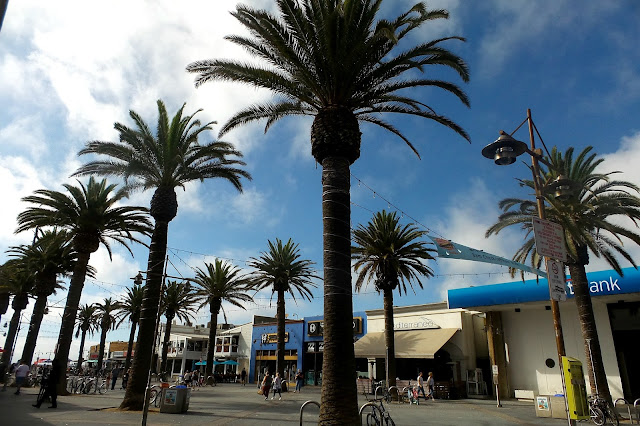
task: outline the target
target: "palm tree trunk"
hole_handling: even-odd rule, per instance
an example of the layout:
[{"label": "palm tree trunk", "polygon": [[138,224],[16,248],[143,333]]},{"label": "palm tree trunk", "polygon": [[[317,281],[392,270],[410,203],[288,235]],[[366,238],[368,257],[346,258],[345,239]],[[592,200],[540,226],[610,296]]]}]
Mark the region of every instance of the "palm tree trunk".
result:
[{"label": "palm tree trunk", "polygon": [[169,343],[172,324],[173,316],[167,315],[166,321],[166,325],[164,334],[162,350],[161,359],[160,373],[162,374],[166,373],[167,362],[168,350]]},{"label": "palm tree trunk", "polygon": [[16,336],[20,320],[22,310],[14,310],[12,318],[10,322],[9,327],[4,345],[4,351],[2,354],[2,364],[9,366],[11,359],[13,346],[15,341]]},{"label": "palm tree trunk", "polygon": [[47,295],[39,295],[36,300],[30,322],[29,331],[26,338],[21,359],[25,361],[29,366],[31,363],[36,344],[39,331],[46,307],[47,299]]},{"label": "palm tree trunk", "polygon": [[66,374],[71,343],[73,339],[76,317],[86,276],[87,267],[90,257],[90,252],[82,252],[78,251],[78,256],[70,283],[64,312],[56,349],[56,354],[55,358],[58,362],[60,370],[58,386],[58,395],[68,395],[66,388],[67,379]]},{"label": "palm tree trunk", "polygon": [[77,366],[78,371],[81,367],[83,360],[83,354],[85,341],[87,330],[82,330],[81,339],[78,357]]},{"label": "palm tree trunk", "polygon": [[126,361],[125,359],[124,374],[128,371],[130,365],[132,356],[131,355],[133,348],[133,344],[138,321],[138,317],[134,315],[131,319],[132,324],[129,338],[128,343]]},{"label": "palm tree trunk", "polygon": [[384,304],[385,326],[385,341],[386,351],[387,375],[386,379],[387,383],[387,387],[396,386],[396,369],[395,348],[394,329],[393,306],[393,293],[392,289],[384,288]]},{"label": "palm tree trunk", "polygon": [[213,371],[214,363],[214,359],[215,345],[217,326],[217,318],[220,310],[221,304],[221,300],[214,300],[210,305],[211,322],[209,332],[209,339],[207,351],[206,366],[205,374],[206,378],[212,375]]},{"label": "palm tree trunk", "polygon": [[589,284],[584,265],[578,264],[569,264],[569,270],[573,285],[574,296],[577,307],[582,334],[584,341],[588,372],[591,390],[591,394],[598,395],[611,403],[612,401],[603,362],[589,288]]},{"label": "palm tree trunk", "polygon": [[9,293],[1,293],[0,296],[0,321],[2,317],[2,315],[6,314],[6,313],[8,309],[10,296]]},{"label": "palm tree trunk", "polygon": [[151,357],[153,352],[156,324],[158,313],[167,243],[168,221],[156,221],[151,241],[148,263],[148,269],[140,320],[136,349],[132,365],[132,373],[129,379],[124,399],[120,405],[120,409],[127,410],[143,410],[145,390],[147,386],[151,363]]},{"label": "palm tree trunk", "polygon": [[103,323],[101,326],[101,334],[99,346],[99,351],[98,355],[97,366],[98,372],[103,371],[104,352],[106,341],[106,337],[108,329]]},{"label": "palm tree trunk", "polygon": [[349,161],[342,157],[326,157],[322,163],[323,170],[322,175],[323,197],[322,207],[323,221],[323,229],[324,301],[324,350],[323,359],[321,405],[319,423],[325,425],[353,425],[360,424],[358,413],[354,349],[352,324],[353,320],[350,251],[351,246],[350,233],[350,184]]},{"label": "palm tree trunk", "polygon": [[281,378],[284,378],[285,331],[285,294],[284,290],[280,289],[278,290],[277,307],[277,347],[276,372],[279,373]]}]

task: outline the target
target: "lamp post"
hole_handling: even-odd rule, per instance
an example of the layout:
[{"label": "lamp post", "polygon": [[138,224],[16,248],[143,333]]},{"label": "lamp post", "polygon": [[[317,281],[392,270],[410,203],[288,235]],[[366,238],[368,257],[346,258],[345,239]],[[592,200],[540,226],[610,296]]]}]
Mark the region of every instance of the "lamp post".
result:
[{"label": "lamp post", "polygon": [[[553,170],[552,165],[543,158],[541,149],[536,149],[531,113],[531,109],[527,109],[527,118],[511,133],[513,134],[526,122],[528,126],[530,141],[530,148],[523,142],[515,139],[504,131],[500,131],[500,137],[494,142],[483,148],[482,155],[487,158],[493,159],[496,165],[509,165],[514,163],[517,157],[526,152],[531,158],[533,179],[539,219],[546,219],[542,184],[540,180],[540,171],[539,166],[540,162]],[[566,355],[558,301],[550,297],[552,314],[554,326],[558,359],[558,363],[561,373],[562,384],[568,423],[573,426],[575,422],[570,419],[567,402],[565,380],[562,368],[562,357]],[[565,199],[571,195],[572,184],[561,174],[546,190],[554,191],[556,198]],[[545,257],[545,265],[549,265],[549,258]]]}]

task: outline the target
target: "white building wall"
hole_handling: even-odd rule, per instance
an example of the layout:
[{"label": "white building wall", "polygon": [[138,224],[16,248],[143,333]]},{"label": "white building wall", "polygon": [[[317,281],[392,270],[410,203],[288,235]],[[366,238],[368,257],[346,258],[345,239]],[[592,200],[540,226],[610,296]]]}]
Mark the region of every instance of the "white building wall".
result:
[{"label": "white building wall", "polygon": [[[539,305],[534,307],[523,307],[520,313],[512,310],[502,312],[502,319],[509,370],[510,386],[512,390],[533,390],[535,394],[550,395],[563,393],[556,346],[552,315],[551,311],[545,310],[544,306]],[[622,387],[606,303],[593,298],[593,305],[605,370],[613,399],[623,397]],[[566,355],[582,362],[588,391],[590,386],[586,365],[586,355],[576,307],[573,299],[560,303],[561,316]],[[556,366],[550,368],[545,365],[546,358],[551,358],[556,362]]]}]

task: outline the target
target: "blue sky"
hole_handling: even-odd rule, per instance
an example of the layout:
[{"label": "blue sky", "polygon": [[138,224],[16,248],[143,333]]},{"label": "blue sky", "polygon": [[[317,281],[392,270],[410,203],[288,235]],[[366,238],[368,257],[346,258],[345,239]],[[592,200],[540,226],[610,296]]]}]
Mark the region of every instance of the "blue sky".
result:
[{"label": "blue sky", "polygon": [[[499,129],[512,132],[531,108],[534,120],[548,148],[591,147],[606,159],[603,170],[621,170],[623,179],[640,184],[640,121],[640,50],[639,3],[632,1],[575,3],[568,0],[516,1],[443,1],[428,2],[428,8],[448,8],[451,19],[429,23],[414,35],[413,43],[453,34],[467,38],[467,43],[451,42],[446,46],[464,58],[471,68],[471,81],[464,85],[449,70],[427,70],[427,77],[446,78],[462,85],[472,101],[469,110],[450,95],[425,89],[414,95],[464,127],[473,139],[471,145],[450,130],[421,119],[392,117],[391,121],[409,137],[423,157],[419,160],[398,137],[363,125],[362,156],[352,167],[352,226],[367,222],[376,210],[399,208],[405,222],[416,220],[434,235],[510,258],[523,236],[514,230],[485,240],[484,231],[498,218],[498,200],[522,193],[515,179],[529,177],[523,164],[499,168],[479,154],[483,146],[497,138]],[[0,195],[4,205],[0,213],[0,249],[30,241],[32,234],[13,235],[16,215],[26,207],[19,199],[41,188],[60,190],[83,160],[75,155],[90,140],[117,140],[113,122],[129,123],[128,110],[133,109],[153,125],[156,120],[156,99],[163,98],[171,115],[186,101],[186,113],[202,108],[201,120],[219,122],[207,139],[214,139],[221,124],[242,107],[271,97],[267,92],[227,83],[209,83],[197,89],[184,66],[199,59],[247,56],[222,37],[243,32],[227,12],[235,7],[235,0],[177,2],[132,0],[107,2],[60,1],[54,6],[35,1],[10,1],[0,38]],[[226,182],[194,183],[179,193],[179,212],[169,232],[169,275],[193,276],[192,269],[220,256],[245,269],[245,261],[266,249],[268,239],[293,239],[321,272],[321,170],[310,155],[310,119],[289,118],[278,123],[265,135],[260,124],[237,129],[222,138],[241,149],[253,178],[240,195]],[[462,261],[440,260],[431,264],[437,276],[424,282],[426,288],[395,299],[396,306],[445,300],[449,288],[509,281],[505,267]],[[148,250],[137,245],[134,258],[117,248],[112,262],[102,248],[92,256],[91,264],[98,269],[98,279],[85,283],[82,304],[121,295],[133,276],[146,265]],[[65,294],[50,297],[52,308],[43,325],[36,352],[46,356],[55,346]],[[246,311],[227,308],[230,323],[247,322],[252,314],[275,315],[275,304],[269,306],[269,293],[260,293]],[[322,290],[318,288],[313,303],[287,304],[287,313],[300,317],[322,314]],[[371,287],[354,296],[354,310],[381,308],[382,298]],[[386,0],[382,15],[392,17],[408,9],[414,1]],[[133,194],[126,204],[148,206],[151,192]],[[108,340],[128,339],[127,324],[108,335]],[[272,0],[244,1],[256,7],[274,8]],[[196,314],[196,324],[208,321],[208,310]],[[593,259],[589,270],[607,269],[603,263]],[[20,334],[15,352],[21,353],[26,324]],[[524,127],[514,136],[528,140]],[[86,345],[97,343],[98,336],[92,336]],[[629,248],[639,259],[640,249]],[[1,322],[10,320],[11,308]]]}]

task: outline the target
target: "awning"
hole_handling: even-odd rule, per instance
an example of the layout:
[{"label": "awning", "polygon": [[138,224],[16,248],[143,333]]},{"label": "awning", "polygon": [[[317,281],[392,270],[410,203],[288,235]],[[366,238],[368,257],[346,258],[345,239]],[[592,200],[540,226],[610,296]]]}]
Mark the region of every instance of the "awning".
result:
[{"label": "awning", "polygon": [[[436,352],[445,345],[458,330],[454,328],[446,328],[442,329],[411,330],[407,331],[395,331],[394,335],[395,345],[395,358],[426,358],[433,359]],[[368,333],[354,344],[356,358],[385,358],[385,346],[384,332]]]}]

